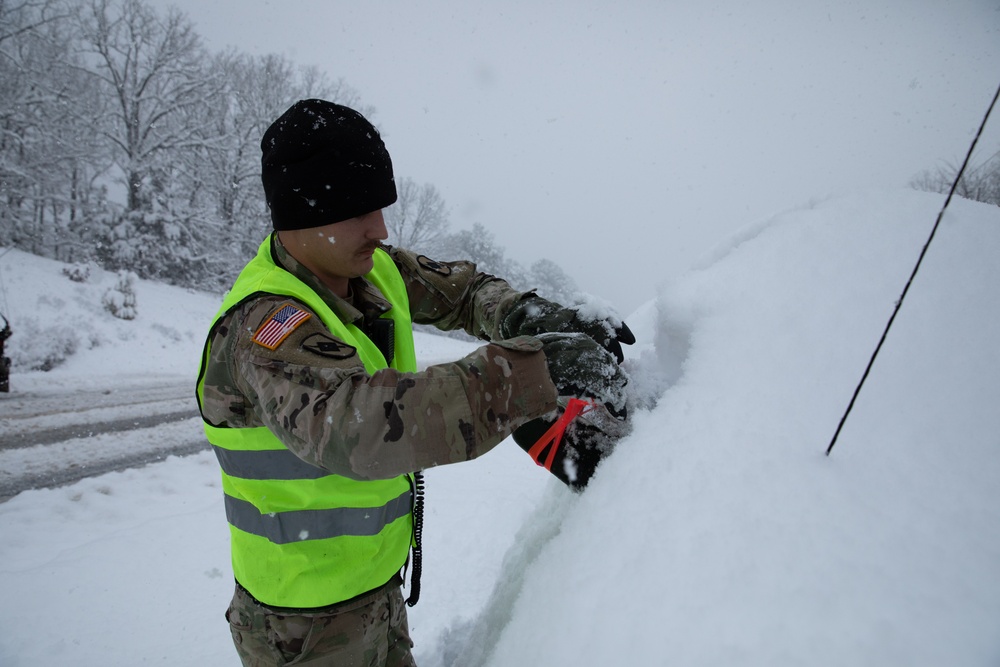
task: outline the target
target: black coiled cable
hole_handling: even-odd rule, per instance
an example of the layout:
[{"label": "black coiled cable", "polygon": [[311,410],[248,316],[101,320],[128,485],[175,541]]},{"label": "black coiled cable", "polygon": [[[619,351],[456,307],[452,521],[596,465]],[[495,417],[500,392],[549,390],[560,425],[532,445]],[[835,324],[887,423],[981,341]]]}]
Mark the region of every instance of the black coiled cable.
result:
[{"label": "black coiled cable", "polygon": [[422,543],[424,496],[424,477],[422,471],[416,471],[412,477],[412,481],[414,497],[413,510],[413,548],[412,571],[410,585],[410,594],[406,601],[407,605],[411,607],[417,604],[420,594],[420,579],[422,568]]}]

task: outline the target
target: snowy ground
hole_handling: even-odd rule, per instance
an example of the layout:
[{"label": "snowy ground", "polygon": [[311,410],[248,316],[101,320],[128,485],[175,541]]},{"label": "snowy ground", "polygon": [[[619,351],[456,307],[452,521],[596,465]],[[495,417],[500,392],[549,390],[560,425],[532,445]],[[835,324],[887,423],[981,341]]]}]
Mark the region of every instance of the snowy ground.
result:
[{"label": "snowy ground", "polygon": [[[795,209],[748,227],[627,319],[641,341],[628,352],[636,394],[650,409],[636,410],[635,428],[581,497],[569,493],[535,467],[512,442],[476,462],[429,471],[424,592],[410,619],[421,667],[560,665],[995,665],[1000,663],[1000,381],[1000,208],[954,201],[831,457],[824,451],[938,212],[943,197],[905,191],[861,194]],[[207,451],[54,489],[27,491],[0,505],[0,665],[237,664],[222,614],[232,588],[217,466]],[[10,354],[23,360],[56,322],[83,335],[69,361],[47,373],[16,368],[9,402],[19,395],[134,389],[150,382],[193,381],[200,340],[217,298],[140,282],[137,320],[126,323],[108,318],[97,304],[112,278],[95,272],[88,284],[69,283],[57,265],[13,251],[0,260],[0,287],[15,331]],[[469,344],[438,337],[419,336],[425,363],[460,356]],[[129,436],[132,440],[159,437],[155,430]],[[655,269],[632,268],[655,283]],[[198,438],[196,421],[179,426]]]}]

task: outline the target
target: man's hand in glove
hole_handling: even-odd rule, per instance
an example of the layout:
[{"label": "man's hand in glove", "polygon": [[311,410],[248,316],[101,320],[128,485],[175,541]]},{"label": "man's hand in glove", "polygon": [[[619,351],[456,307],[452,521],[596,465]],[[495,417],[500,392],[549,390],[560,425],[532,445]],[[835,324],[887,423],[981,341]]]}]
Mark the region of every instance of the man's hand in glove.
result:
[{"label": "man's hand in glove", "polygon": [[584,333],[614,355],[620,364],[624,358],[622,344],[629,345],[636,343],[635,337],[624,322],[610,315],[598,316],[585,314],[577,309],[564,307],[535,295],[530,295],[515,304],[506,315],[500,325],[501,337],[508,338],[520,335],[536,335],[544,333]]},{"label": "man's hand in glove", "polygon": [[[588,336],[580,333],[549,333],[536,336],[542,341],[550,375],[561,397],[560,404],[567,398],[584,398],[593,400],[594,406],[569,424],[552,458],[551,472],[570,487],[578,490],[585,487],[601,460],[611,452],[617,440],[624,436],[627,430],[626,419],[627,412],[625,388],[627,377],[612,355]],[[555,419],[538,418],[523,425],[513,432],[514,441],[526,451],[530,451],[554,423]]]},{"label": "man's hand in glove", "polygon": [[542,343],[549,374],[560,396],[567,397],[589,398],[606,407],[614,415],[624,419],[626,411],[626,398],[625,387],[628,381],[624,372],[611,354],[587,335],[580,333],[544,333],[536,336]]}]

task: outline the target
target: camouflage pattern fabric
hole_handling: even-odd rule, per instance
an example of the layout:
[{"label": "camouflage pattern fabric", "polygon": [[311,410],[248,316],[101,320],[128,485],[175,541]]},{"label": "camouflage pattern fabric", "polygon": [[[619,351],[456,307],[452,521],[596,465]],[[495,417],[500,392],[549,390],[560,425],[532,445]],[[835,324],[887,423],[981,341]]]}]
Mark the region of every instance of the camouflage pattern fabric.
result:
[{"label": "camouflage pattern fabric", "polygon": [[[267,426],[297,457],[353,480],[386,479],[429,467],[473,459],[495,447],[519,425],[556,409],[556,395],[539,341],[531,337],[497,340],[454,362],[432,366],[416,374],[387,369],[368,375],[355,348],[334,337],[316,315],[307,319],[273,350],[253,342],[254,332],[289,298],[267,294],[236,307],[216,327],[205,375],[203,414],[213,424],[234,427]],[[443,329],[459,328],[485,339],[491,339],[504,312],[524,296],[503,281],[479,272],[468,262],[441,263],[399,249],[387,248],[404,277],[414,323],[432,324]],[[352,300],[340,299],[277,244],[277,261],[316,291],[342,321],[364,328],[365,323],[392,308],[373,285],[361,277],[351,281]]]},{"label": "camouflage pattern fabric", "polygon": [[504,335],[500,329],[501,323],[512,308],[522,300],[532,298],[534,294],[515,291],[504,281],[488,274],[478,273],[474,263],[464,261],[452,262],[440,262],[396,248],[385,247],[397,265],[406,284],[413,321],[418,324],[429,324],[446,331],[461,330],[483,340],[496,340],[515,337],[520,334]]},{"label": "camouflage pattern fabric", "polygon": [[413,667],[412,647],[399,578],[397,577],[383,587],[354,599],[324,609],[294,610],[271,608],[260,604],[238,586],[226,615],[237,650],[245,667],[268,667],[291,664],[305,666],[350,665],[360,667]]}]

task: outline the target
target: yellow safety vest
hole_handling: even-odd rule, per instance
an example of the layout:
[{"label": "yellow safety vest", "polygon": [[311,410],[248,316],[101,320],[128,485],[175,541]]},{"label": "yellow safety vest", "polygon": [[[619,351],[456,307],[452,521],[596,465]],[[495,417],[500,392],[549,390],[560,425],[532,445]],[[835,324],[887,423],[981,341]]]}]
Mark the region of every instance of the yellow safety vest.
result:
[{"label": "yellow safety vest", "polygon": [[[205,419],[205,432],[220,461],[227,518],[230,525],[233,570],[237,581],[262,603],[273,606],[303,608],[327,606],[351,598],[384,584],[405,564],[412,537],[412,493],[410,476],[404,475],[390,480],[356,481],[299,460],[268,428],[233,428],[217,426]],[[215,318],[213,325],[239,304],[262,294],[286,295],[310,307],[335,336],[356,348],[369,374],[388,366],[383,355],[371,340],[354,325],[342,323],[314,290],[274,262],[270,236],[238,277]],[[394,368],[404,371],[417,370],[408,300],[403,280],[389,255],[380,249],[374,254],[374,269],[366,276],[394,307],[385,316],[395,320]],[[198,389],[199,404],[203,398],[204,374],[211,347],[211,334],[204,350]]]}]

